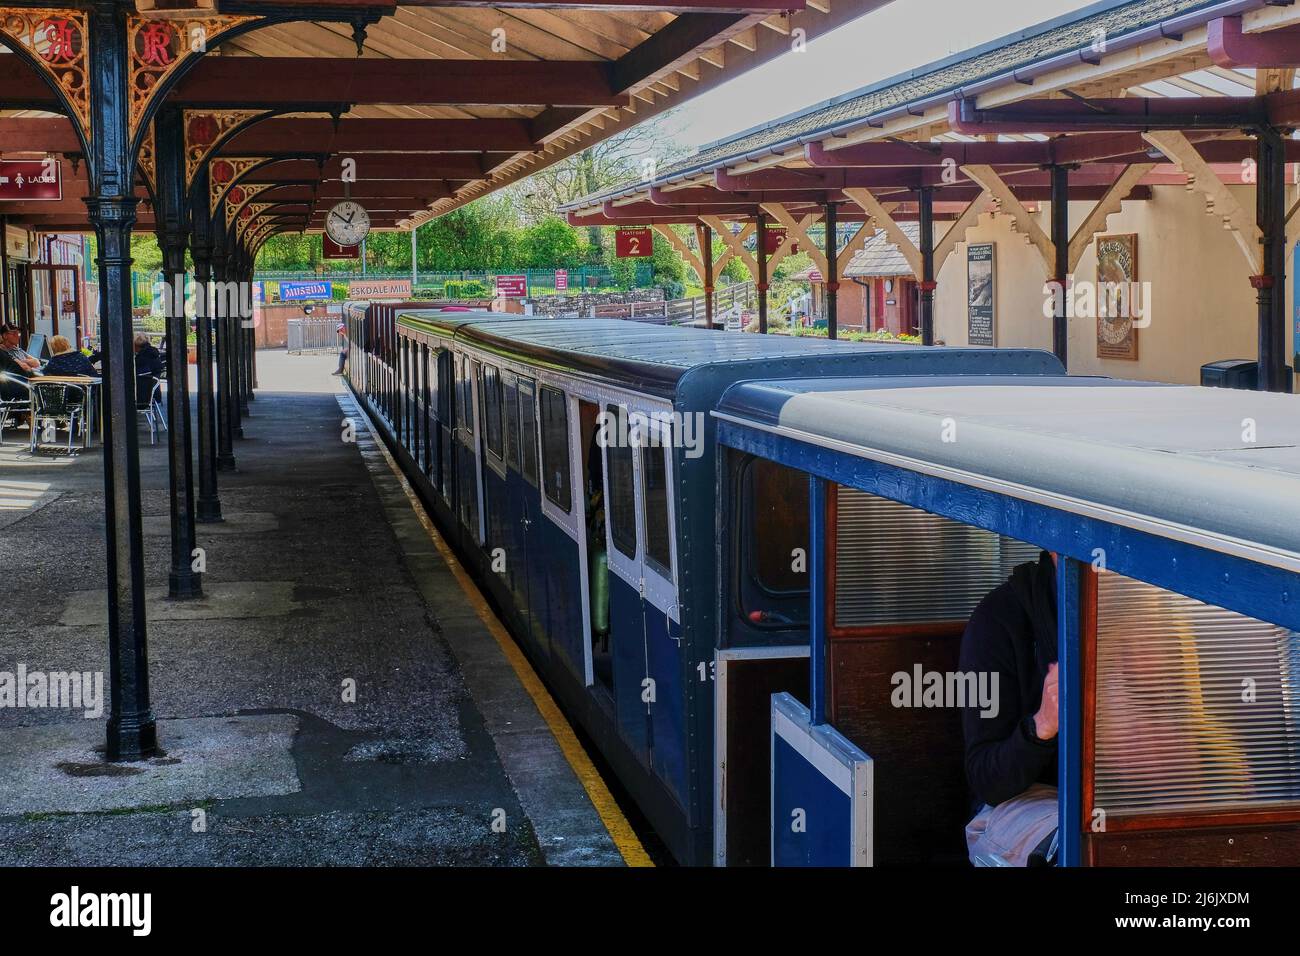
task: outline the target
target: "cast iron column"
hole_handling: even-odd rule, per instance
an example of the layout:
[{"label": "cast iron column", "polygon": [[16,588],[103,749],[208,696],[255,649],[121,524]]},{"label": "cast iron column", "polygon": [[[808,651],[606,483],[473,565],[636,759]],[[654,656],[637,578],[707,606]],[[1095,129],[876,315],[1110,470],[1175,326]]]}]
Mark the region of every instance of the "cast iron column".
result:
[{"label": "cast iron column", "polygon": [[185,212],[184,137],[181,112],[171,107],[162,112],[155,124],[159,210],[158,233],[168,291],[166,302],[168,383],[167,387],[170,482],[171,566],[169,574],[169,596],[177,600],[202,596],[201,574],[193,570],[195,523],[187,354],[188,324],[185,307],[187,223]]},{"label": "cast iron column", "polygon": [[1290,391],[1285,358],[1286,315],[1285,310],[1285,278],[1286,256],[1285,223],[1287,210],[1285,192],[1285,142],[1277,130],[1270,127],[1257,130],[1257,223],[1262,233],[1262,274],[1251,279],[1257,291],[1258,313],[1258,390],[1280,392]]},{"label": "cast iron column", "polygon": [[837,302],[838,276],[837,209],[836,203],[827,202],[825,206],[825,256],[827,264],[827,273],[825,277],[827,327],[829,340],[837,339],[838,329]]},{"label": "cast iron column", "polygon": [[217,467],[218,471],[233,470],[237,467],[233,451],[234,427],[231,417],[238,418],[238,408],[232,401],[232,348],[227,314],[229,310],[225,292],[229,254],[225,245],[226,237],[219,223],[222,209],[218,206],[217,215],[212,222],[213,247],[212,252],[213,271],[216,287],[212,300],[216,333],[217,389],[216,401],[217,415]]},{"label": "cast iron column", "polygon": [[214,391],[214,361],[213,322],[210,308],[211,262],[211,241],[208,200],[209,184],[206,163],[196,173],[190,200],[192,230],[191,253],[194,264],[196,303],[195,315],[197,388],[198,468],[199,483],[196,520],[201,523],[222,521],[216,474],[216,409]]},{"label": "cast iron column", "polygon": [[919,297],[919,320],[922,345],[930,346],[934,345],[934,315],[935,293],[933,227],[933,187],[922,187],[919,191],[919,214],[918,218],[919,244],[922,266],[922,274],[918,285]]},{"label": "cast iron column", "polygon": [[766,215],[761,212],[756,215],[756,258],[758,269],[758,275],[756,279],[756,290],[758,294],[759,332],[765,334],[768,330],[768,282],[766,241]]},{"label": "cast iron column", "polygon": [[1065,303],[1068,294],[1069,250],[1070,233],[1068,204],[1069,198],[1069,168],[1061,165],[1049,166],[1051,189],[1051,238],[1054,245],[1054,279],[1060,290],[1053,318],[1053,351],[1068,372],[1068,326]]},{"label": "cast iron column", "polygon": [[86,201],[89,220],[96,234],[101,302],[101,345],[106,413],[103,421],[110,690],[106,753],[108,760],[139,760],[157,752],[156,725],[150,704],[138,441],[131,316],[130,240],[138,203],[134,195],[134,163],[129,136],[128,45],[125,5],[101,0],[91,10],[89,44],[92,140],[88,164],[92,185]]}]

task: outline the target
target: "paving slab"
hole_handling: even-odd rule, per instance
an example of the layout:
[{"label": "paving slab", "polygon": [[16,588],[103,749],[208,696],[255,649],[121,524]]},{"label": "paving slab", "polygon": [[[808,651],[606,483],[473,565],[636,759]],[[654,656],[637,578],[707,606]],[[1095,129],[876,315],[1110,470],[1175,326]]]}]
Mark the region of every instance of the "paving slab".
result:
[{"label": "paving slab", "polygon": [[199,803],[220,799],[291,793],[301,788],[290,749],[299,720],[290,714],[178,719],[163,722],[159,743],[163,753],[155,759],[128,763],[107,763],[103,758],[103,727],[98,721],[89,720],[10,729],[0,737],[0,765],[6,769],[0,780],[0,817],[18,814],[51,813],[81,813]]}]

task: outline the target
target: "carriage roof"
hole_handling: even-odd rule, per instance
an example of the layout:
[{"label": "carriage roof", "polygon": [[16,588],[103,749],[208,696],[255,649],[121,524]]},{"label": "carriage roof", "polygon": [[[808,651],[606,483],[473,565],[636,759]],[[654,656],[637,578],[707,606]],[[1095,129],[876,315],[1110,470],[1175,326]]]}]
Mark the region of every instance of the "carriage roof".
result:
[{"label": "carriage roof", "polygon": [[1035,378],[985,377],[890,379],[859,378],[741,382],[724,393],[716,414],[722,419],[811,444],[1174,539],[1300,572],[1300,418],[1295,397],[1277,394],[1089,378],[1041,377]]},{"label": "carriage roof", "polygon": [[816,367],[846,375],[850,370],[843,362],[850,361],[856,374],[926,374],[941,370],[975,373],[982,371],[1040,375],[1061,371],[1055,357],[1038,350],[934,349],[904,344],[836,341],[808,336],[742,334],[687,327],[671,327],[618,319],[544,319],[516,316],[510,322],[499,322],[500,314],[462,314],[458,320],[443,313],[404,313],[398,321],[413,328],[424,322],[461,341],[501,356],[552,369],[594,375],[657,395],[674,396],[684,375],[696,369],[728,369],[733,381],[741,368],[752,367],[752,376],[809,373]]}]

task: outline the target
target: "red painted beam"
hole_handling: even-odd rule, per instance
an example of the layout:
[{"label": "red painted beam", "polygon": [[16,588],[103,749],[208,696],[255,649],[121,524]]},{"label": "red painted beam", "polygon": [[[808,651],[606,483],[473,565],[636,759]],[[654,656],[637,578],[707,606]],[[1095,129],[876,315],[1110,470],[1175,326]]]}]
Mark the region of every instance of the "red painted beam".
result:
[{"label": "red painted beam", "polygon": [[283,151],[345,153],[388,152],[453,152],[476,153],[490,150],[513,152],[531,152],[535,144],[527,121],[510,119],[341,119],[336,133],[333,121],[327,118],[269,119],[233,136],[222,149],[225,155],[256,155]]},{"label": "red painted beam", "polygon": [[[441,154],[426,156],[407,154],[376,154],[355,156],[358,181],[418,180],[465,181],[480,178],[485,172],[482,157],[471,154]],[[270,182],[286,179],[304,178],[337,181],[341,178],[342,156],[331,156],[326,161],[322,170],[313,159],[284,159],[265,164],[248,172],[242,182]]]},{"label": "red painted beam", "polygon": [[[280,103],[325,104],[341,102],[363,105],[499,105],[601,107],[624,105],[627,98],[612,89],[609,63],[596,61],[408,59],[382,58],[341,59],[236,57],[206,58],[180,83],[169,99],[188,105],[203,106],[274,105]],[[0,90],[4,89],[3,76],[0,72]]]},{"label": "red painted beam", "polygon": [[1300,67],[1300,27],[1285,27],[1260,33],[1246,34],[1243,29],[1240,15],[1214,19],[1207,24],[1207,53],[1216,64],[1223,67],[1287,68]]},{"label": "red painted beam", "polygon": [[1162,129],[1233,129],[1261,124],[1268,119],[1261,97],[1219,97],[1111,98],[1082,101],[1071,99],[1044,99],[1026,100],[990,109],[979,109],[972,100],[955,100],[949,104],[948,121],[952,131],[970,135],[1039,133],[1043,134]]},{"label": "red painted beam", "polygon": [[910,144],[891,142],[871,142],[829,150],[817,142],[805,145],[805,158],[812,166],[821,168],[890,166],[907,167],[942,167],[945,163],[993,165],[1040,165],[1052,162],[1050,144],[1029,142],[1003,143],[946,143]]}]

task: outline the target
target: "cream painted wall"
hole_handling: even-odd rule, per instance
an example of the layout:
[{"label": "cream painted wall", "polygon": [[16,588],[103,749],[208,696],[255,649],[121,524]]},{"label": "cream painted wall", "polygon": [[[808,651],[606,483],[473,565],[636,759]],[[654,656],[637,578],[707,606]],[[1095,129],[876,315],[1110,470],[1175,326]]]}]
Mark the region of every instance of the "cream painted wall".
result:
[{"label": "cream painted wall", "polygon": [[[1151,284],[1151,326],[1140,330],[1137,362],[1097,358],[1094,319],[1071,318],[1069,342],[1069,371],[1073,374],[1090,374],[1179,383],[1198,383],[1201,364],[1227,358],[1255,358],[1257,354],[1257,300],[1248,278],[1251,270],[1233,235],[1221,227],[1221,218],[1206,214],[1204,196],[1179,186],[1154,187],[1152,200],[1124,203],[1122,211],[1111,216],[1102,234],[1138,234],[1138,278]],[[950,345],[966,345],[966,243],[996,243],[996,345],[1051,348],[1051,320],[1043,315],[1045,270],[1037,250],[1012,229],[1010,216],[984,216],[940,268],[936,298],[936,338]],[[1095,244],[1091,244],[1075,270],[1076,280],[1096,281]],[[1071,225],[1082,222],[1093,204],[1071,203]],[[1254,191],[1249,187],[1233,187],[1243,207],[1253,211]],[[1287,276],[1288,316],[1294,315],[1291,274]],[[1050,217],[1046,208],[1037,217],[1045,232],[1049,227]],[[1289,321],[1286,348],[1289,363],[1293,348]],[[948,224],[941,222],[935,230],[940,236]]]}]

